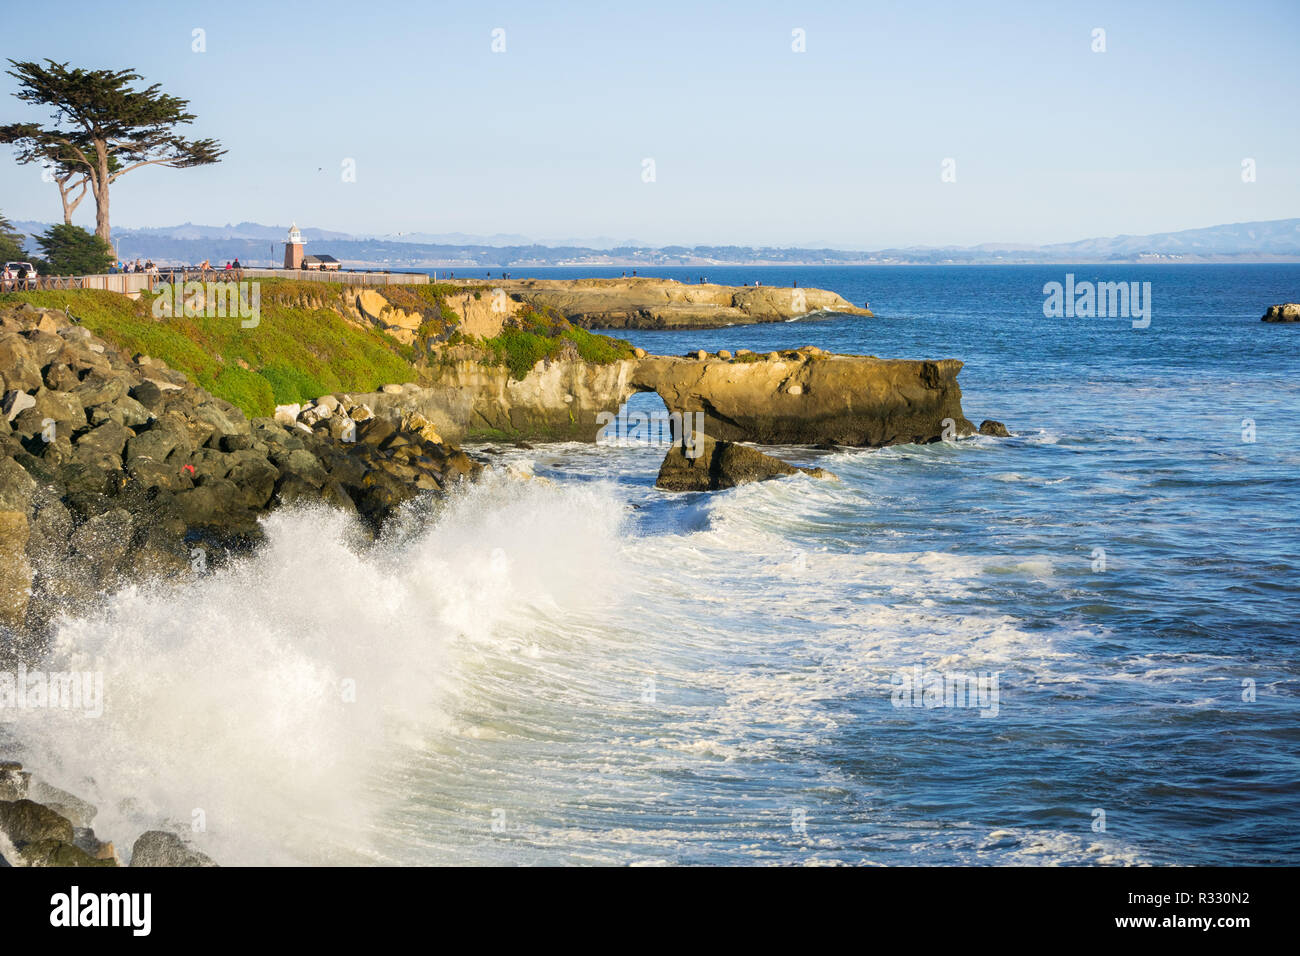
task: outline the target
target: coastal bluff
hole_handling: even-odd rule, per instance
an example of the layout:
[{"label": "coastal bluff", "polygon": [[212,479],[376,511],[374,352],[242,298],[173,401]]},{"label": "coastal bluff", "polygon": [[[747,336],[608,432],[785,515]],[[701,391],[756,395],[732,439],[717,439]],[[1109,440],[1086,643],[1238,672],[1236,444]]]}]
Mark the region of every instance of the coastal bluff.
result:
[{"label": "coastal bluff", "polygon": [[755,286],[730,286],[706,283],[692,284],[670,279],[640,277],[563,280],[525,279],[463,279],[440,280],[456,286],[498,288],[511,300],[539,309],[553,309],[575,325],[590,329],[706,329],[726,326],[786,321],[817,313],[871,317],[870,309],[856,307],[834,292],[810,288]]},{"label": "coastal bluff", "polygon": [[355,396],[380,416],[397,422],[413,413],[422,416],[450,441],[497,439],[593,442],[601,429],[599,415],[616,411],[636,392],[657,392],[669,413],[703,414],[704,432],[713,439],[771,444],[828,444],[875,447],[908,442],[926,443],[975,433],[975,427],[963,414],[957,376],[963,363],[953,358],[933,361],[880,359],[873,356],[835,355],[811,347],[763,356],[698,353],[685,357],[643,355],[600,365],[573,358],[540,361],[521,378],[514,378],[505,367],[483,364],[468,352],[429,370],[429,383],[388,386],[378,392]]}]

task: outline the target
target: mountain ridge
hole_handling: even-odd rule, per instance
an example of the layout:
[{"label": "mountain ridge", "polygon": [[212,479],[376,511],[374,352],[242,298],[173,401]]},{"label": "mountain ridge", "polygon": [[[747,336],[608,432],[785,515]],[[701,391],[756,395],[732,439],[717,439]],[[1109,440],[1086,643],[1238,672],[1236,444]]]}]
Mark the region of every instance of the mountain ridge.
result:
[{"label": "mountain ridge", "polygon": [[[1225,224],[1137,236],[1125,234],[1046,244],[987,242],[971,246],[906,246],[867,251],[830,248],[718,245],[643,245],[630,240],[614,246],[603,236],[597,246],[576,241],[553,244],[530,241],[525,236],[413,233],[372,237],[309,226],[301,230],[312,251],[332,254],[349,266],[399,268],[471,268],[475,267],[733,265],[982,264],[1101,262],[1215,262],[1300,261],[1300,218]],[[278,263],[288,227],[248,222],[213,226],[186,222],[180,225],[117,230],[114,237],[120,255],[127,258],[148,257],[165,264],[239,259],[249,265]],[[46,222],[20,221],[12,225],[30,236],[49,228]]]}]

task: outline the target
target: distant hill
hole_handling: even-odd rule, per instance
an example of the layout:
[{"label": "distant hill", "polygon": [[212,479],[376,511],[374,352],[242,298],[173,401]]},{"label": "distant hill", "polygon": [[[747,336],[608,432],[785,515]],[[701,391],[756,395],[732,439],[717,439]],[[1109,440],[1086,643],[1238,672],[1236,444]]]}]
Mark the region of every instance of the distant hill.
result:
[{"label": "distant hill", "polygon": [[[966,247],[910,247],[863,251],[854,250],[734,246],[650,246],[629,241],[617,244],[605,239],[546,244],[511,235],[487,236],[417,233],[372,237],[315,228],[302,228],[310,252],[331,254],[349,266],[372,268],[497,268],[558,266],[779,265],[1080,263],[1097,262],[1209,262],[1300,261],[1300,218],[1222,225],[1142,236],[1120,236],[1041,245],[985,243]],[[283,242],[288,226],[246,222],[216,226],[187,223],[176,226],[116,230],[115,239],[121,256],[149,258],[167,265],[238,259],[249,265],[279,264],[283,258]],[[24,220],[13,225],[29,235],[46,230],[49,224]]]},{"label": "distant hill", "polygon": [[1074,242],[1053,244],[1041,247],[1041,251],[1064,256],[1081,256],[1092,258],[1141,255],[1145,253],[1226,256],[1235,256],[1254,253],[1266,253],[1273,256],[1300,256],[1300,218],[1223,225],[1143,236],[1123,236],[1082,240]]}]

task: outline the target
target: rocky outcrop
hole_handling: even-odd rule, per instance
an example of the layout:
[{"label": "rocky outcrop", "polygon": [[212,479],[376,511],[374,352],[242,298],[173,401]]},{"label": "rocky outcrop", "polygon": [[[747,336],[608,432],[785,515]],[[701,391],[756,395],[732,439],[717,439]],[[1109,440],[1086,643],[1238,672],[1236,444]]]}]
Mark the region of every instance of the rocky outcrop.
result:
[{"label": "rocky outcrop", "polygon": [[798,467],[766,454],[750,446],[712,439],[697,433],[689,446],[682,443],[674,445],[666,455],[657,477],[656,486],[667,491],[709,491],[731,488],[742,484],[801,473],[820,478],[834,477],[823,469]]},{"label": "rocky outcrop", "polygon": [[[421,492],[435,492],[478,473],[481,466],[425,428],[427,422],[379,419],[346,397],[326,396],[286,417],[252,419],[151,357],[123,355],[59,313],[25,306],[0,312],[0,387],[6,412],[0,424],[0,625],[39,630],[58,609],[145,574],[193,573],[227,552],[245,549],[260,538],[259,516],[294,500],[323,501],[360,515],[366,526],[376,531],[394,510]],[[11,649],[0,638],[0,657]]]},{"label": "rocky outcrop", "polygon": [[980,425],[978,431],[980,435],[996,437],[1011,437],[1007,428],[1003,423],[992,420],[984,420]]},{"label": "rocky outcrop", "polygon": [[510,298],[540,308],[551,308],[575,324],[588,328],[615,329],[629,328],[692,329],[783,321],[819,312],[864,316],[873,314],[866,308],[856,308],[836,293],[818,289],[681,283],[674,279],[626,278],[563,280],[499,280],[491,286],[502,290]]},{"label": "rocky outcrop", "polygon": [[1284,303],[1270,306],[1262,318],[1263,322],[1278,323],[1285,323],[1300,322],[1300,303]]},{"label": "rocky outcrop", "polygon": [[[101,843],[88,827],[77,827],[64,815],[54,808],[21,796],[14,800],[0,800],[0,834],[4,839],[0,844],[0,860],[12,866],[54,867],[117,866],[118,862],[112,843]],[[0,766],[21,771],[20,765],[7,763]]]},{"label": "rocky outcrop", "polygon": [[900,443],[926,443],[975,433],[974,425],[964,417],[957,377],[963,363],[952,359],[933,361],[897,360],[830,354],[812,347],[758,358],[751,355],[723,359],[715,356],[679,358],[650,356],[638,362],[629,382],[633,388],[657,391],[670,412],[704,414],[704,433],[715,439],[769,444],[828,444],[875,447]]},{"label": "rocky outcrop", "polygon": [[963,415],[956,377],[963,364],[957,360],[917,361],[828,354],[811,347],[759,357],[745,350],[723,357],[699,351],[685,358],[646,356],[599,365],[572,358],[539,362],[523,379],[514,379],[504,366],[487,364],[470,352],[429,369],[432,386],[394,385],[354,398],[372,408],[375,415],[395,422],[415,412],[433,424],[447,440],[492,439],[595,441],[602,426],[601,415],[617,411],[630,395],[644,390],[658,393],[671,413],[704,415],[704,433],[717,439],[765,444],[833,444],[868,447],[972,435],[976,428]]},{"label": "rocky outcrop", "polygon": [[446,350],[441,362],[429,370],[431,385],[423,387],[413,384],[385,386],[381,391],[354,396],[370,407],[376,416],[393,422],[415,413],[432,423],[440,435],[453,442],[478,438],[550,441],[594,441],[600,426],[597,415],[617,408],[634,391],[629,383],[635,368],[635,361],[617,361],[602,365],[586,362],[576,357],[540,362],[522,379],[514,379],[506,366],[484,363],[481,355],[470,349]]}]

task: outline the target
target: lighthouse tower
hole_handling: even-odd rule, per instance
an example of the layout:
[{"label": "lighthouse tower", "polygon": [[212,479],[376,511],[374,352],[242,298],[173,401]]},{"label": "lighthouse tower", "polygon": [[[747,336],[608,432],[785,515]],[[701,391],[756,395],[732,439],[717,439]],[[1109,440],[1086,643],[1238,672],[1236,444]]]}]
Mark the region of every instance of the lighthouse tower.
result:
[{"label": "lighthouse tower", "polygon": [[294,222],[289,231],[285,249],[284,268],[297,270],[302,268],[304,253],[304,243],[302,234]]}]

